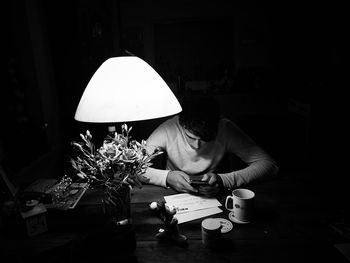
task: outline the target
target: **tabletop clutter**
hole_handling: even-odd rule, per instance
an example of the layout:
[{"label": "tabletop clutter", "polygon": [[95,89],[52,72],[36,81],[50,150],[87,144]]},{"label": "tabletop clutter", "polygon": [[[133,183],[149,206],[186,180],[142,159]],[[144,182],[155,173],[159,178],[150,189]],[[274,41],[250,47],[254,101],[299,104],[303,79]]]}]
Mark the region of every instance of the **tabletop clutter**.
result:
[{"label": "tabletop clutter", "polygon": [[159,233],[156,234],[156,237],[161,240],[168,240],[172,241],[177,244],[180,245],[186,246],[187,244],[187,237],[179,233],[178,220],[174,216],[176,212],[176,210],[175,209],[171,209],[167,206],[166,206],[165,202],[159,201],[161,202],[153,202],[150,204],[150,208],[157,213],[157,214],[161,219],[164,223],[164,229],[159,229]]},{"label": "tabletop clutter", "polygon": [[201,222],[201,233],[203,246],[209,248],[214,248],[220,244],[222,234],[230,232],[233,228],[233,223],[238,224],[246,224],[252,221],[253,207],[255,194],[251,190],[245,189],[234,189],[231,195],[227,195],[224,206],[229,212],[228,219],[223,218],[209,217],[209,216],[223,212],[218,206],[222,204],[215,198],[200,197],[189,194],[177,194],[169,196],[164,196],[164,201],[151,202],[150,206],[151,210],[155,211],[164,223],[164,230],[162,227],[156,235],[157,238],[162,240],[166,239],[172,241],[177,244],[182,245],[186,244],[187,237],[181,234],[180,235],[179,224],[199,218],[204,218]]}]

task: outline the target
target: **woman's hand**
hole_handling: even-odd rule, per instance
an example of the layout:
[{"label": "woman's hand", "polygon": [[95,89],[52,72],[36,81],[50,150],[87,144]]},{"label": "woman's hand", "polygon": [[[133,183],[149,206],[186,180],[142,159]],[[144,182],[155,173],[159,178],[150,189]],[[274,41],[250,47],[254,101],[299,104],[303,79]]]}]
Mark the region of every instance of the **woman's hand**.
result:
[{"label": "woman's hand", "polygon": [[196,193],[199,191],[190,185],[190,177],[185,173],[181,171],[170,171],[167,176],[166,181],[167,186],[168,186],[179,192]]}]

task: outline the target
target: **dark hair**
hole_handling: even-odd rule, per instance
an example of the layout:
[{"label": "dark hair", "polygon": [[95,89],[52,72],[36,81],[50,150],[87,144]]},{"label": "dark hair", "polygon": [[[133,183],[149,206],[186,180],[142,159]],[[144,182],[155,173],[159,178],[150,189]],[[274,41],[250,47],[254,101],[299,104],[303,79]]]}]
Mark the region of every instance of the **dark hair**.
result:
[{"label": "dark hair", "polygon": [[200,95],[192,94],[184,97],[181,102],[182,110],[180,114],[179,119],[180,125],[191,132],[195,135],[200,137],[204,141],[211,141],[216,137],[220,115],[220,108],[219,104],[216,99],[212,96],[206,95]]}]

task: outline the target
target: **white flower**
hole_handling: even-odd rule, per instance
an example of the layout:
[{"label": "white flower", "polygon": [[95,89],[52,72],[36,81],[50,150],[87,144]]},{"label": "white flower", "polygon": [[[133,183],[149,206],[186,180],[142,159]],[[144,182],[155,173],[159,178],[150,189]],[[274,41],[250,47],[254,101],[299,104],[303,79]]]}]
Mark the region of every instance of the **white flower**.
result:
[{"label": "white flower", "polygon": [[129,133],[132,129],[132,127],[129,128],[126,124],[122,124],[122,133],[119,134],[115,132],[113,140],[109,142],[104,141],[103,145],[96,150],[94,144],[91,142],[92,136],[88,129],[85,136],[81,134],[79,135],[84,142],[72,142],[73,147],[79,147],[79,152],[75,151],[76,155],[71,161],[72,167],[76,172],[76,174],[79,178],[87,180],[90,182],[94,181],[99,183],[99,185],[105,185],[109,189],[108,192],[112,189],[119,189],[120,185],[136,182],[140,183],[139,179],[142,178],[145,180],[142,175],[151,164],[151,160],[162,152],[158,150],[151,154],[147,153],[146,148],[146,141],[142,139],[141,144],[135,140],[130,141]]}]

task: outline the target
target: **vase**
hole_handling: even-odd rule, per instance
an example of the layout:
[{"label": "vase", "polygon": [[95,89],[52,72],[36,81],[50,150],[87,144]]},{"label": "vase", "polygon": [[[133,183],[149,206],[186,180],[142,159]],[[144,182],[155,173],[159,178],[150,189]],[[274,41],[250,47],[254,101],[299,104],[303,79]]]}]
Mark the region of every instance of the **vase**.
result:
[{"label": "vase", "polygon": [[129,185],[123,184],[115,191],[104,191],[104,197],[102,201],[102,208],[104,213],[108,219],[113,225],[118,226],[124,225],[130,223],[130,190]]},{"label": "vase", "polygon": [[135,231],[130,219],[131,218],[130,199],[130,189],[128,185],[122,185],[115,191],[110,191],[105,188],[100,189],[101,191],[102,211],[104,215],[104,220],[102,225],[90,233],[86,237],[82,242],[79,254],[79,262],[94,261],[101,261],[101,255],[103,255],[104,262],[118,261],[122,258],[129,258],[136,248],[136,240]]}]

